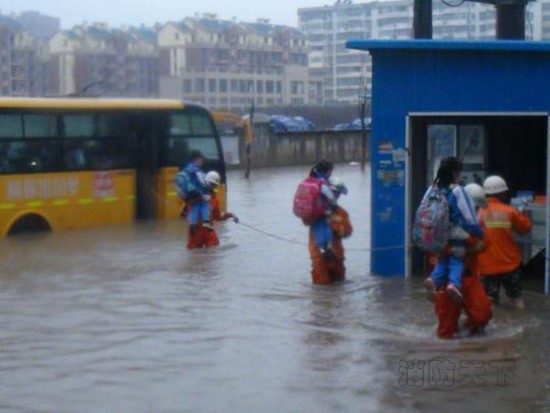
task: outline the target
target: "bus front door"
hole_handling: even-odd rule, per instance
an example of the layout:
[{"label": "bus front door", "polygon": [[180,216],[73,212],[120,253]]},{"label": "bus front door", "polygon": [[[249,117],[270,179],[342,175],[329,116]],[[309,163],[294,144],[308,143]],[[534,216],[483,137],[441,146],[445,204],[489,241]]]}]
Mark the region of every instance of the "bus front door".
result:
[{"label": "bus front door", "polygon": [[161,120],[152,114],[145,114],[140,116],[139,120],[140,126],[137,137],[136,154],[136,219],[152,219],[157,217],[157,213],[156,209],[158,194],[157,182],[158,166],[158,144],[160,137],[160,133],[162,126],[158,124]]}]

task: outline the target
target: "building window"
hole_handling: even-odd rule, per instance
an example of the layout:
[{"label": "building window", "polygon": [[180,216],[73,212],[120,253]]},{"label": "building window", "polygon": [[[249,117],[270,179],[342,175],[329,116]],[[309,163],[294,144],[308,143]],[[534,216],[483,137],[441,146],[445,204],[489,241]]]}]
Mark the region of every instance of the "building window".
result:
[{"label": "building window", "polygon": [[281,94],[282,92],[282,83],[281,81],[277,81],[277,94]]},{"label": "building window", "polygon": [[232,79],[231,82],[231,92],[235,92],[234,93],[238,92],[238,86],[239,88],[238,81],[236,79]]},{"label": "building window", "polygon": [[205,79],[195,79],[195,92],[200,93],[204,93],[205,91]]},{"label": "building window", "polygon": [[241,93],[245,93],[247,92],[246,85],[246,81],[244,80],[240,80],[239,83],[239,92]]},{"label": "building window", "polygon": [[263,81],[258,80],[256,83],[256,92],[260,94],[264,92],[264,85]]},{"label": "building window", "polygon": [[228,83],[227,79],[220,79],[219,84],[219,89],[221,93],[227,93],[228,91]]},{"label": "building window", "polygon": [[267,81],[266,84],[266,92],[270,94],[271,94],[275,93],[274,84],[274,82],[272,81]]},{"label": "building window", "polygon": [[180,39],[179,33],[177,31],[175,34],[175,39],[178,40]]},{"label": "building window", "polygon": [[300,95],[304,93],[304,86],[303,82],[299,81],[292,81],[291,84],[291,94],[296,95]]},{"label": "building window", "polygon": [[184,81],[184,85],[183,90],[184,88],[184,93],[191,93],[192,91],[191,80],[189,79],[185,79]]},{"label": "building window", "polygon": [[214,93],[218,92],[217,91],[217,88],[216,79],[209,79],[209,92]]}]

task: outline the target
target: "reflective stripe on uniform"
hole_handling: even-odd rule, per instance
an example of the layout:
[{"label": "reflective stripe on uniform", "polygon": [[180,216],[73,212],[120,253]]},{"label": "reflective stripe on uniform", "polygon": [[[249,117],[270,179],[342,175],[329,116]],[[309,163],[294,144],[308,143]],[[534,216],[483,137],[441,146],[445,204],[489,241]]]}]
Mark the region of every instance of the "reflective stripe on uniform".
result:
[{"label": "reflective stripe on uniform", "polygon": [[512,226],[511,222],[507,221],[492,221],[494,222],[489,221],[487,222],[486,220],[485,225],[488,228],[512,229]]}]

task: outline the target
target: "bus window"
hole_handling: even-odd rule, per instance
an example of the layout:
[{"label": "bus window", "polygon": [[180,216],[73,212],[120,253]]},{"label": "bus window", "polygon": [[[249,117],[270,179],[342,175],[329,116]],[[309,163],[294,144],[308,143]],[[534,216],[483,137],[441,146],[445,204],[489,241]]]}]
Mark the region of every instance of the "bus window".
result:
[{"label": "bus window", "polygon": [[191,124],[192,130],[193,135],[207,135],[212,136],[214,133],[212,125],[209,118],[202,114],[194,114],[190,116],[191,120]]},{"label": "bus window", "polygon": [[135,122],[132,122],[132,117],[127,114],[124,113],[120,114],[100,114],[98,117],[98,135],[101,137],[116,137],[120,138],[125,137],[135,137],[136,133]]},{"label": "bus window", "polygon": [[170,115],[170,135],[167,140],[164,157],[163,165],[179,166],[188,161],[191,153],[196,150],[201,152],[210,162],[220,162],[221,156],[218,145],[216,133],[213,125],[207,113],[196,111],[188,111],[190,112],[177,113]]},{"label": "bus window", "polygon": [[95,127],[94,116],[91,114],[86,114],[82,115],[65,115],[63,118],[64,132],[64,136],[68,138],[90,138],[94,137],[95,133]]},{"label": "bus window", "polygon": [[64,115],[63,120],[65,138],[74,138],[64,140],[64,162],[66,170],[92,170],[123,169],[132,167],[134,163],[135,129],[131,116],[126,113],[92,113],[88,114],[78,114]]},{"label": "bus window", "polygon": [[23,138],[23,127],[22,116],[18,114],[2,114],[0,117],[0,138]]},{"label": "bus window", "polygon": [[0,151],[5,156],[1,170],[2,172],[7,173],[40,172],[48,172],[60,170],[60,149],[58,140],[18,140],[5,143]]},{"label": "bus window", "polygon": [[57,119],[55,115],[21,114],[2,114],[0,118],[0,135],[2,142],[0,149],[0,155],[2,159],[0,166],[0,173],[50,172],[59,170],[61,156],[60,143],[57,137]]},{"label": "bus window", "polygon": [[186,138],[187,149],[189,152],[196,151],[200,151],[208,160],[213,161],[220,161],[220,155],[216,141],[214,137],[208,138],[202,137],[197,138]]},{"label": "bus window", "polygon": [[189,115],[185,113],[179,113],[170,115],[170,135],[172,136],[191,135],[191,124]]},{"label": "bus window", "polygon": [[47,115],[25,114],[23,117],[24,137],[29,138],[57,138],[57,119],[55,115]]}]

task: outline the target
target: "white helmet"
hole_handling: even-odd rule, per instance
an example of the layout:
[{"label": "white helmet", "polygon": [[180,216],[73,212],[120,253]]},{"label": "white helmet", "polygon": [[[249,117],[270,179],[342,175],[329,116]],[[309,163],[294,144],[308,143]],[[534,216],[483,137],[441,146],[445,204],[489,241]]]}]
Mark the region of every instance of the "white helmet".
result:
[{"label": "white helmet", "polygon": [[477,207],[482,208],[486,207],[487,204],[484,190],[483,189],[480,185],[473,183],[469,183],[471,184],[466,185],[464,189],[473,200],[476,206]]},{"label": "white helmet", "polygon": [[508,191],[509,189],[506,182],[502,177],[495,175],[490,176],[484,181],[483,188],[487,196],[488,195],[493,195],[503,193]]},{"label": "white helmet", "polygon": [[209,171],[206,175],[206,177],[205,178],[207,183],[213,186],[217,186],[220,185],[221,179],[221,178],[218,172],[214,171]]},{"label": "white helmet", "polygon": [[337,176],[331,176],[329,179],[329,184],[338,191],[342,194],[347,195],[348,191],[346,186],[342,178]]}]

